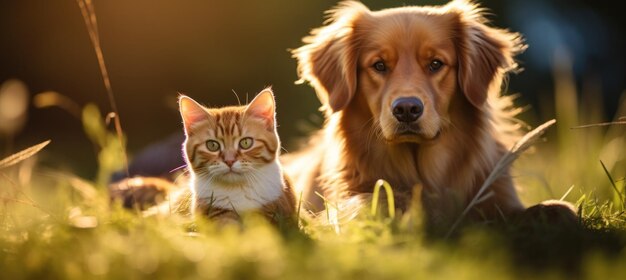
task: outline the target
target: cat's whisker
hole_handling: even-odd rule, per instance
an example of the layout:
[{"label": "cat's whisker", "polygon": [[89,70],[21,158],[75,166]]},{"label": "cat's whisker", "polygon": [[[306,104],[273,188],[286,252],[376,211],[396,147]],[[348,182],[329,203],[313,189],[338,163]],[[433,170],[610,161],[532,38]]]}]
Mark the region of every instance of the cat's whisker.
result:
[{"label": "cat's whisker", "polygon": [[[237,100],[239,106],[241,106],[241,102],[239,98],[237,93],[236,93],[234,89],[231,89]],[[247,99],[246,102],[247,104]]]},{"label": "cat's whisker", "polygon": [[169,171],[168,173],[173,173],[179,170],[183,169],[187,167],[187,164],[184,164]]}]

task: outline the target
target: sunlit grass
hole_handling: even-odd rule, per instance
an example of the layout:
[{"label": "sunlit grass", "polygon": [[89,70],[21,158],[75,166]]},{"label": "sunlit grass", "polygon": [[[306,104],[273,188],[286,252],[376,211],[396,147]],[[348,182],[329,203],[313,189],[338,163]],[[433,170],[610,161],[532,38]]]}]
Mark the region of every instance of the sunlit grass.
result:
[{"label": "sunlit grass", "polygon": [[[1,196],[15,200],[4,200],[0,210],[0,268],[5,276],[11,279],[38,278],[86,279],[91,278],[125,279],[130,278],[169,279],[201,278],[220,279],[276,279],[327,279],[344,278],[367,279],[414,279],[418,277],[453,279],[484,279],[485,274],[502,279],[515,278],[520,275],[538,277],[567,276],[567,270],[560,270],[560,262],[541,256],[535,256],[555,266],[540,270],[532,270],[525,259],[538,243],[545,246],[544,250],[548,251],[568,246],[584,260],[580,269],[584,273],[614,273],[624,268],[615,264],[625,260],[626,256],[621,255],[622,243],[594,246],[600,238],[613,243],[620,235],[604,232],[622,228],[621,224],[593,222],[600,231],[567,233],[546,229],[537,229],[514,233],[515,229],[507,229],[502,232],[479,227],[467,229],[458,239],[447,241],[425,238],[418,222],[410,223],[406,219],[417,219],[409,214],[393,220],[383,216],[366,213],[351,222],[342,224],[339,234],[333,228],[320,226],[306,228],[310,235],[293,232],[280,232],[260,219],[248,216],[242,228],[216,228],[210,223],[200,220],[191,224],[172,219],[142,218],[134,213],[109,204],[107,197],[100,191],[95,197],[87,198],[72,185],[72,178],[47,171],[36,171],[26,187],[3,179]],[[570,252],[556,250],[549,257],[571,259]],[[526,244],[511,245],[517,239],[523,240]],[[568,236],[556,237],[549,234],[568,234]],[[5,175],[17,170],[3,170]],[[577,242],[587,243],[580,248]],[[540,231],[548,236],[537,236]],[[561,244],[552,244],[557,239]]]},{"label": "sunlit grass", "polygon": [[[619,123],[621,117],[626,116],[626,93],[622,96],[618,110],[613,120],[603,120],[601,93],[592,90],[577,94],[568,59],[561,58],[557,61],[555,69],[556,89],[554,102],[546,101],[555,104],[553,112],[544,112],[544,115],[554,115],[557,121],[556,128],[546,135],[546,143],[539,145],[534,153],[528,155],[516,163],[516,175],[521,187],[522,197],[527,204],[537,203],[542,200],[563,198],[568,201],[582,205],[584,215],[599,214],[596,209],[599,203],[609,203],[612,210],[623,212],[625,206],[622,198],[626,192],[626,183],[624,179],[626,175],[626,126]],[[614,125],[578,127],[584,125],[610,122],[615,121]],[[578,102],[581,95],[584,102]]]},{"label": "sunlit grass", "polygon": [[[550,198],[563,198],[580,206],[583,226],[577,229],[559,227],[554,225],[498,226],[475,225],[459,229],[459,234],[448,240],[424,234],[419,207],[401,214],[377,205],[371,205],[351,221],[336,220],[334,224],[309,223],[300,231],[276,229],[258,217],[246,217],[243,227],[217,228],[210,222],[201,219],[193,222],[171,218],[154,217],[146,218],[110,203],[103,184],[109,173],[123,166],[116,134],[108,130],[98,109],[91,104],[81,109],[86,136],[98,147],[100,172],[94,179],[80,178],[52,167],[38,166],[33,157],[0,169],[0,270],[7,279],[45,278],[80,279],[98,278],[115,279],[139,278],[162,279],[277,279],[404,279],[427,278],[457,279],[514,278],[552,279],[579,276],[598,279],[626,277],[625,261],[626,225],[623,205],[625,160],[623,126],[596,127],[574,130],[569,127],[604,121],[577,112],[590,111],[559,104],[566,117],[556,114],[557,125],[532,154],[522,157],[516,164],[516,174],[524,201],[529,205]],[[557,86],[557,95],[577,96]],[[392,196],[385,186],[386,197]],[[619,116],[626,113],[622,107]]]}]

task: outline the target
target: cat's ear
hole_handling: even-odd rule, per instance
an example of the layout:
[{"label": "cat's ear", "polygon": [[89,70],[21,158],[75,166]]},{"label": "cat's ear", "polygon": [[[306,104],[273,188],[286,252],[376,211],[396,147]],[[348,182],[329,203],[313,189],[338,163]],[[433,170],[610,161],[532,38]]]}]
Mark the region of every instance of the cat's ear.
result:
[{"label": "cat's ear", "polygon": [[187,96],[181,95],[179,98],[179,109],[182,117],[185,130],[186,134],[189,134],[191,127],[198,122],[207,119],[207,113],[203,107],[195,101]]},{"label": "cat's ear", "polygon": [[275,124],[275,104],[274,95],[271,88],[266,88],[257,95],[250,103],[247,107],[246,112],[247,115],[257,117],[265,120],[268,129],[273,129]]}]

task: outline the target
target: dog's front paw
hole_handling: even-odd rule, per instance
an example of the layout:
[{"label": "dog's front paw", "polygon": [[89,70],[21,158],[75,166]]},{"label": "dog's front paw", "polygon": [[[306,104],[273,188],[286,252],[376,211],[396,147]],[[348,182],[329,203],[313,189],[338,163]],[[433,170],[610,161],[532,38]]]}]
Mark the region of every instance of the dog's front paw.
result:
[{"label": "dog's front paw", "polygon": [[577,227],[580,225],[579,218],[576,207],[568,202],[556,200],[548,200],[527,208],[522,214],[521,212],[519,223],[525,225],[542,224],[563,227]]}]

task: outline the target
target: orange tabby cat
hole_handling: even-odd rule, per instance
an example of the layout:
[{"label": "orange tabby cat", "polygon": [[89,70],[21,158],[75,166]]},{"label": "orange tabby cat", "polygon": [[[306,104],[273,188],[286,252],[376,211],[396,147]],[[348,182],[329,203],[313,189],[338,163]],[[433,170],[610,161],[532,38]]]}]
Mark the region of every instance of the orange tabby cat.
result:
[{"label": "orange tabby cat", "polygon": [[278,159],[280,148],[280,143],[276,128],[274,95],[269,87],[257,95],[249,105],[245,106],[217,108],[205,108],[187,96],[180,96],[179,102],[186,138],[183,147],[185,158],[189,172],[189,185],[191,193],[190,212],[196,215],[200,213],[214,219],[238,219],[241,212],[260,212],[274,222],[283,218],[294,218],[296,205],[293,191],[284,176]]},{"label": "orange tabby cat", "polygon": [[143,215],[167,215],[175,213],[185,216],[199,214],[221,222],[238,221],[243,212],[258,212],[274,223],[295,221],[295,211],[296,205],[294,193],[282,171],[278,158],[280,149],[280,143],[276,128],[274,95],[269,87],[260,93],[249,105],[218,108],[206,108],[185,95],[179,98],[180,111],[183,121],[186,139],[182,146],[189,176],[185,176],[176,184],[166,180],[148,177],[138,177],[126,179],[109,185],[109,193],[112,200],[120,200],[126,208],[146,209]]}]

